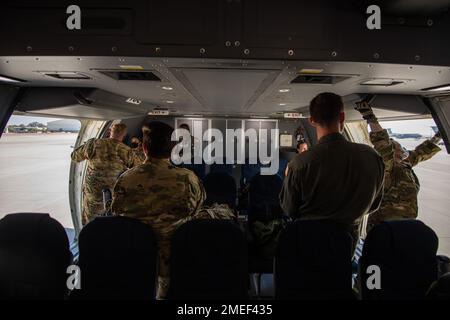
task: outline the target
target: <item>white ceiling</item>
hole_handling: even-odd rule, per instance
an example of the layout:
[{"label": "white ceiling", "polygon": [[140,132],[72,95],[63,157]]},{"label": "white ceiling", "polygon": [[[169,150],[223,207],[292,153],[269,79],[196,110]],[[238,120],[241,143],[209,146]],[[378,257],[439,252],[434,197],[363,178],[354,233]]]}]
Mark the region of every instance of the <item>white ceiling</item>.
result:
[{"label": "white ceiling", "polygon": [[[297,62],[212,59],[177,59],[134,57],[46,57],[0,57],[0,75],[26,80],[25,86],[95,87],[122,96],[141,100],[152,105],[176,110],[181,113],[226,114],[273,114],[277,112],[296,110],[306,112],[310,100],[317,94],[324,91],[331,91],[346,97],[356,93],[396,94],[420,95],[425,93],[420,89],[450,83],[450,67],[389,64],[379,64],[355,62],[295,61]],[[117,69],[125,65],[140,66],[147,70],[155,70],[162,78],[162,82],[140,81],[117,81],[94,70],[99,69]],[[315,69],[323,69],[322,74],[349,75],[348,79],[333,85],[311,84],[290,84],[302,68]],[[74,71],[81,72],[93,78],[88,80],[59,80],[43,75],[41,71]],[[389,78],[407,80],[404,84],[391,87],[363,86],[359,83],[374,78]],[[170,87],[174,90],[164,90],[163,87]],[[279,89],[289,89],[283,93]]]}]

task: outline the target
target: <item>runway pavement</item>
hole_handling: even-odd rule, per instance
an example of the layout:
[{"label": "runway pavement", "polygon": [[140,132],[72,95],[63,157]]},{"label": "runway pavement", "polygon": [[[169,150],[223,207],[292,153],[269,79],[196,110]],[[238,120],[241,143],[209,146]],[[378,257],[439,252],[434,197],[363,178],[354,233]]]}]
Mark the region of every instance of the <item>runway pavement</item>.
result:
[{"label": "runway pavement", "polygon": [[48,213],[66,227],[73,227],[68,198],[68,188],[71,148],[75,143],[77,134],[69,133],[55,133],[51,134],[4,134],[0,140],[0,218],[7,213],[18,212],[39,212]]},{"label": "runway pavement", "polygon": [[[59,221],[66,227],[72,227],[68,197],[68,185],[71,147],[75,142],[77,135],[66,133],[57,133],[53,134],[4,134],[0,140],[0,219],[7,213],[18,212],[46,212]],[[421,182],[421,190],[419,196],[419,218],[433,228],[440,238],[439,252],[450,256],[450,156],[444,151],[432,159],[419,165],[415,170]],[[421,142],[416,140],[402,140],[401,143],[410,148]]]}]

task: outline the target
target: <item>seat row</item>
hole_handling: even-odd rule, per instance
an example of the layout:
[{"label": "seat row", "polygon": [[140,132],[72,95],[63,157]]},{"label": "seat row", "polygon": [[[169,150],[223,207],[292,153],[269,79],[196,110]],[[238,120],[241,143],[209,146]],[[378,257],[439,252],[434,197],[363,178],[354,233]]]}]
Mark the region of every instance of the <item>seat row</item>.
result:
[{"label": "seat row", "polygon": [[[154,299],[157,268],[157,243],[151,228],[147,225],[133,219],[121,217],[101,217],[88,224],[79,235],[79,258],[77,262],[80,272],[80,287],[75,285],[69,296],[73,299]],[[169,299],[249,299],[249,267],[246,238],[240,227],[231,221],[211,220],[194,220],[186,223],[177,229],[172,240]],[[332,222],[315,220],[293,222],[281,233],[274,263],[275,299],[356,299],[352,283],[352,260],[353,241],[348,232]],[[20,213],[8,215],[0,221],[0,298],[14,299],[21,298],[62,298],[67,297],[69,280],[68,267],[73,263],[65,230],[59,223],[45,214]],[[374,228],[367,236],[359,266],[359,297],[363,299],[412,299],[425,298],[430,287],[439,277],[436,254],[438,243],[435,233],[419,220],[385,222]],[[448,297],[448,287],[449,275],[440,278],[442,283],[433,285],[433,292],[427,294],[434,297]],[[373,266],[381,273],[377,281]]]}]

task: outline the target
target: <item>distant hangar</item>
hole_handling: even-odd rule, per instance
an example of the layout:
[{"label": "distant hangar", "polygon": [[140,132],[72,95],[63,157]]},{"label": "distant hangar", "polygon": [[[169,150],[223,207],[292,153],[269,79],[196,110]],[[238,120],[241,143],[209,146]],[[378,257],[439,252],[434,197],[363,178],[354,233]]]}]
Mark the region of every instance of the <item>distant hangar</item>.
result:
[{"label": "distant hangar", "polygon": [[47,123],[47,129],[48,131],[57,132],[77,132],[80,130],[81,124],[78,120],[71,120],[66,119],[62,120],[59,120],[51,121]]}]

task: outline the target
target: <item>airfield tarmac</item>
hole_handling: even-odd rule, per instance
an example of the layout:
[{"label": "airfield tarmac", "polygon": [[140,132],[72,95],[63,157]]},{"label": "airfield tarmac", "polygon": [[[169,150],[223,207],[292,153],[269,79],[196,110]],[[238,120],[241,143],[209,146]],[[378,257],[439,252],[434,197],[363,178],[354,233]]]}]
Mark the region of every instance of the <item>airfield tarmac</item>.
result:
[{"label": "airfield tarmac", "polygon": [[[54,133],[50,134],[4,134],[0,140],[0,218],[8,213],[19,212],[40,212],[49,213],[65,227],[72,229],[73,225],[70,213],[68,194],[68,186],[71,148],[75,142],[77,134],[67,133]],[[450,156],[445,151],[440,153],[430,160],[417,166],[415,171],[421,182],[421,190],[419,196],[419,218],[431,227],[438,235],[440,240],[439,253],[450,256]],[[421,142],[419,140],[399,140],[404,146],[410,148]]]}]

